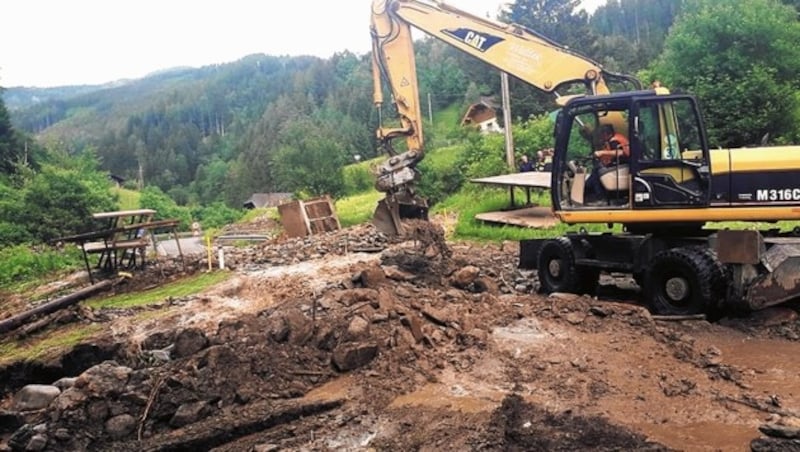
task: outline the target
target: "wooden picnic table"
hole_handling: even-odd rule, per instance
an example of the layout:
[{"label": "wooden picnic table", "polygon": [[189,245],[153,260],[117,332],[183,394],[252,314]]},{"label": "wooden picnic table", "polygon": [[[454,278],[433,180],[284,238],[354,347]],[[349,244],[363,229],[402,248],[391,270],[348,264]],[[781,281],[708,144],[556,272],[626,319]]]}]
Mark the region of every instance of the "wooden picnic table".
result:
[{"label": "wooden picnic table", "polygon": [[152,221],[156,211],[152,209],[140,209],[108,212],[93,213],[93,218],[97,220],[106,220],[103,229],[58,239],[60,241],[78,243],[82,250],[85,264],[91,280],[93,282],[91,270],[88,258],[88,254],[99,254],[96,267],[110,272],[118,270],[120,267],[131,268],[143,267],[146,262],[146,248],[152,242],[154,250],[157,246],[154,231],[161,229],[168,229],[173,233],[182,261],[183,256],[176,230],[180,220],[174,219]]}]

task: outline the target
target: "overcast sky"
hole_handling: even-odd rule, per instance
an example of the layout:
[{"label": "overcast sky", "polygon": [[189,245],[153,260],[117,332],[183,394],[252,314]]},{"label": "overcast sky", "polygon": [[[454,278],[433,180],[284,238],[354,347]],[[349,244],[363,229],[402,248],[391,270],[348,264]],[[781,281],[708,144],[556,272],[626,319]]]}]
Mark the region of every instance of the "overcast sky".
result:
[{"label": "overcast sky", "polygon": [[[3,0],[0,29],[0,87],[33,86],[42,87],[84,84],[99,84],[126,78],[137,78],[158,70],[179,66],[200,66],[234,61],[249,54],[330,56],[345,49],[361,55],[369,50],[369,0],[229,0],[221,1],[199,0],[140,0],[133,2],[105,0]],[[509,0],[449,0],[449,4],[469,12],[494,18],[500,6]],[[584,0],[584,6],[591,11],[606,0]]]}]

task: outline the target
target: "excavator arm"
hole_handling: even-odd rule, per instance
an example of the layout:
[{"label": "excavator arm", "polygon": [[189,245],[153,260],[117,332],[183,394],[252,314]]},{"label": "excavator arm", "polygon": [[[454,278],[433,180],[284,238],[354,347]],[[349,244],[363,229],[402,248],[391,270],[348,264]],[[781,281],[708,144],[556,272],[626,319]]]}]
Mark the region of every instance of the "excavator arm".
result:
[{"label": "excavator arm", "polygon": [[[401,220],[409,218],[427,218],[427,202],[414,193],[414,184],[419,177],[416,166],[424,156],[423,130],[411,28],[416,28],[472,56],[541,90],[560,97],[558,90],[578,84],[585,88],[583,92],[589,94],[609,94],[606,78],[618,78],[638,85],[638,80],[604,71],[599,64],[560,45],[539,34],[520,25],[505,24],[476,16],[436,0],[373,0],[371,16],[372,56],[375,106],[380,110],[383,103],[383,83],[387,83],[400,123],[397,127],[378,126],[377,135],[380,147],[391,156],[380,168],[376,188],[388,195],[380,202],[373,218],[373,223],[381,230],[390,234],[400,233]],[[403,153],[395,152],[392,142],[405,137],[406,149]]]}]

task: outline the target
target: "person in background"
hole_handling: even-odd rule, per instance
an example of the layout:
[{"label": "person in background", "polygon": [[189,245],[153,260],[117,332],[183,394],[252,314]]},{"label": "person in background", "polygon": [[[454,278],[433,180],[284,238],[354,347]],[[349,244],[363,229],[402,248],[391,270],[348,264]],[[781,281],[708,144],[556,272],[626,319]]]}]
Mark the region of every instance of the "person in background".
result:
[{"label": "person in background", "polygon": [[529,161],[528,156],[523,154],[520,159],[519,167],[519,171],[522,172],[529,172],[534,170],[534,165]]}]

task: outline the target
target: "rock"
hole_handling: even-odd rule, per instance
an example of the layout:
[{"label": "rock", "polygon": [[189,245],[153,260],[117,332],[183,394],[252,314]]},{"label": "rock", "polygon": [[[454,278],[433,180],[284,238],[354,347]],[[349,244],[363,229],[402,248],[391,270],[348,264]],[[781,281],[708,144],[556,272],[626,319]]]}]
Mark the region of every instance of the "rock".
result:
[{"label": "rock", "polygon": [[32,451],[32,452],[44,450],[47,444],[48,439],[45,435],[41,434],[36,434],[31,437],[25,449],[27,451]]},{"label": "rock", "polygon": [[13,405],[14,410],[19,411],[31,411],[43,409],[49,406],[52,401],[60,395],[61,391],[58,387],[50,385],[31,384],[24,387],[18,391],[14,398]]},{"label": "rock", "polygon": [[357,275],[356,280],[361,283],[362,287],[369,288],[377,288],[385,284],[386,284],[387,277],[383,269],[379,265],[374,265],[363,270]]},{"label": "rock", "polygon": [[448,326],[451,322],[455,321],[455,316],[450,310],[446,309],[436,309],[432,307],[424,307],[421,311],[423,315],[432,321],[440,325],[444,326]]},{"label": "rock", "polygon": [[253,447],[253,452],[276,452],[281,450],[281,446],[274,444],[260,444]]},{"label": "rock", "polygon": [[586,317],[586,314],[582,312],[568,312],[570,313],[566,314],[565,318],[570,324],[577,325],[583,323]]},{"label": "rock", "polygon": [[53,408],[56,413],[71,411],[80,406],[88,397],[80,390],[74,387],[72,387],[61,393],[53,402],[51,408]]},{"label": "rock", "polygon": [[398,281],[409,281],[414,280],[417,276],[413,274],[400,269],[399,267],[392,265],[388,265],[383,267],[386,277],[393,280]]},{"label": "rock", "polygon": [[105,423],[105,431],[111,438],[116,440],[124,438],[129,435],[135,430],[137,423],[135,418],[129,414],[122,414],[109,418]]},{"label": "rock", "polygon": [[205,401],[200,401],[196,402],[182,404],[177,410],[169,422],[169,425],[174,428],[180,427],[194,423],[201,419],[207,415],[209,406]]},{"label": "rock", "polygon": [[800,451],[800,440],[796,439],[789,440],[785,439],[767,438],[758,438],[751,441],[750,446],[750,450],[753,452],[796,452]]},{"label": "rock", "polygon": [[753,320],[759,325],[766,327],[779,325],[796,322],[799,316],[795,310],[790,308],[778,306],[754,312],[752,315]]},{"label": "rock", "polygon": [[366,320],[360,316],[355,316],[350,322],[346,331],[345,337],[345,341],[356,341],[364,339],[369,336],[369,329],[370,323]]},{"label": "rock", "polygon": [[332,360],[335,367],[341,372],[345,372],[359,368],[371,362],[377,355],[378,349],[377,345],[372,344],[352,343],[341,344],[334,350]]},{"label": "rock", "polygon": [[159,350],[153,350],[149,352],[150,355],[155,361],[164,363],[171,360],[170,352],[167,350],[161,349]]},{"label": "rock", "polygon": [[461,289],[465,289],[471,285],[478,277],[480,273],[480,269],[474,266],[468,265],[458,270],[452,275],[451,280],[452,285]]},{"label": "rock", "polygon": [[389,312],[395,308],[396,300],[394,296],[390,291],[385,289],[381,289],[378,293],[378,299],[377,297],[378,304],[378,308],[383,312]]},{"label": "rock", "polygon": [[310,318],[309,318],[299,310],[291,310],[285,314],[285,320],[289,329],[289,335],[288,339],[291,344],[298,345],[304,345],[314,336],[314,325]]},{"label": "rock", "polygon": [[764,434],[771,437],[790,439],[800,438],[800,428],[796,427],[776,424],[764,424],[759,426],[759,430]]},{"label": "rock", "polygon": [[173,351],[176,358],[180,358],[190,356],[209,346],[209,341],[205,333],[201,330],[197,328],[187,328],[178,334],[175,340],[175,347]]},{"label": "rock", "polygon": [[552,292],[548,297],[548,298],[567,301],[573,301],[578,299],[582,297],[581,296],[576,294],[568,293],[556,292]]},{"label": "rock", "polygon": [[363,288],[358,288],[354,289],[344,290],[338,293],[338,302],[345,306],[350,307],[361,302],[369,302],[378,298],[378,291],[374,289]]},{"label": "rock", "polygon": [[18,451],[24,451],[32,437],[36,434],[33,429],[33,425],[29,424],[25,424],[18,429],[8,438],[7,443],[10,446],[11,450]]},{"label": "rock", "polygon": [[266,328],[267,335],[276,342],[281,343],[287,341],[289,336],[290,330],[289,325],[285,318],[279,313],[275,313],[268,318]]},{"label": "rock", "polygon": [[413,336],[415,341],[418,343],[424,339],[424,334],[422,330],[420,322],[418,318],[414,316],[406,316],[401,319],[401,323],[405,326],[409,328]]},{"label": "rock", "polygon": [[94,422],[101,422],[105,421],[109,414],[109,409],[108,404],[105,400],[101,399],[97,399],[89,402],[86,407],[86,412],[88,419]]},{"label": "rock", "polygon": [[483,292],[487,292],[493,294],[499,294],[499,287],[497,283],[493,280],[489,278],[485,277],[480,277],[475,280],[473,284],[475,292],[479,293]]},{"label": "rock", "polygon": [[68,429],[64,428],[58,428],[54,433],[54,435],[55,439],[61,442],[65,442],[70,440],[71,438],[72,440],[72,435]]},{"label": "rock", "polygon": [[152,334],[145,339],[142,343],[142,349],[147,350],[163,349],[165,348],[174,342],[175,334],[173,330],[168,332],[157,332]]},{"label": "rock", "polygon": [[69,388],[73,387],[78,377],[63,377],[52,384],[61,390],[62,392]]},{"label": "rock", "polygon": [[106,361],[90,368],[80,375],[76,381],[74,388],[80,389],[84,393],[89,396],[100,397],[116,397],[122,392],[126,385],[132,370],[127,367],[118,365],[115,361]]}]

